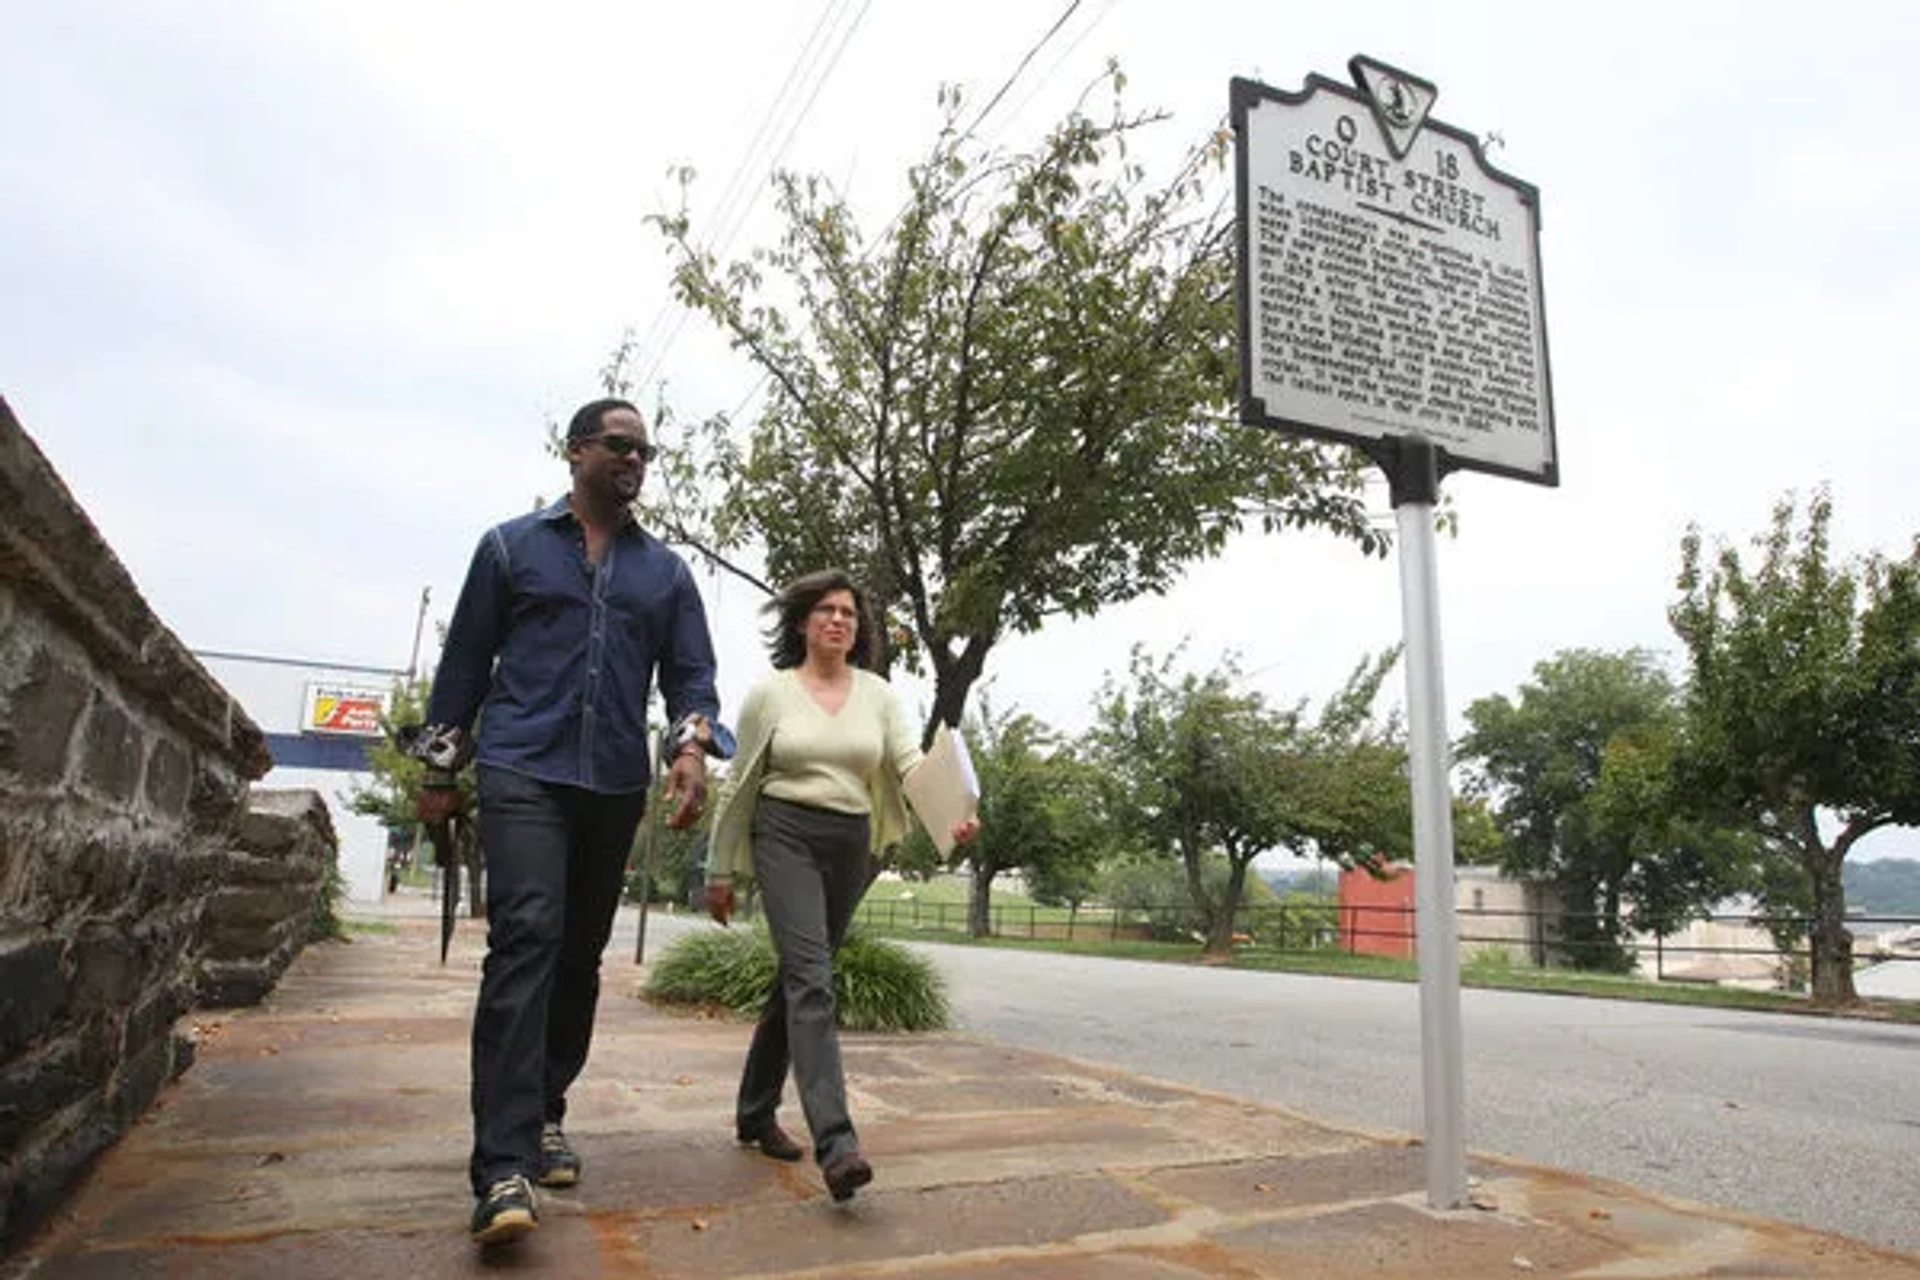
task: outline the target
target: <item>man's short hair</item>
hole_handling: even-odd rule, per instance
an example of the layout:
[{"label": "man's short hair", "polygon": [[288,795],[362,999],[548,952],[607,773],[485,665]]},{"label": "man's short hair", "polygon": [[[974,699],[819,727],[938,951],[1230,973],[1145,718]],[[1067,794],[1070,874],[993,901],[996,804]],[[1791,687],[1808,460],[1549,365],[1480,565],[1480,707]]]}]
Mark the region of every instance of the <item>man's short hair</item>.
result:
[{"label": "man's short hair", "polygon": [[599,434],[602,428],[602,419],[607,412],[617,409],[624,409],[639,414],[637,408],[625,399],[609,397],[594,400],[580,407],[570,421],[566,435],[567,441],[575,441]]}]

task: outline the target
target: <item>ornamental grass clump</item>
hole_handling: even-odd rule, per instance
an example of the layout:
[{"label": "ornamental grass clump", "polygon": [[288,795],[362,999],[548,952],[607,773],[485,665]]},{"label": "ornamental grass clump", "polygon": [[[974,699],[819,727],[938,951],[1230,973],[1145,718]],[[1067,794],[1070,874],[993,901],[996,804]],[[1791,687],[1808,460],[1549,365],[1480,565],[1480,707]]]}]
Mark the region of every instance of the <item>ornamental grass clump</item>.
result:
[{"label": "ornamental grass clump", "polygon": [[[932,963],[899,944],[855,933],[851,934],[833,961],[837,1025],[847,1031],[911,1032],[945,1029],[950,1016],[943,979]],[[698,931],[683,936],[667,946],[654,963],[643,993],[659,1002],[721,1006],[745,1016],[756,1016],[766,1000],[777,972],[777,958],[764,928]]]}]

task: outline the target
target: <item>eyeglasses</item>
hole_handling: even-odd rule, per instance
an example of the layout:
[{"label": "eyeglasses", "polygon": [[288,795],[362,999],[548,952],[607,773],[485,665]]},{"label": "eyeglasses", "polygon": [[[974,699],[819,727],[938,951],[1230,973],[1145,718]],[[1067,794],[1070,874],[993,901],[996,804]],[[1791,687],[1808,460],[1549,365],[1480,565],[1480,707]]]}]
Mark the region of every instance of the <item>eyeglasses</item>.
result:
[{"label": "eyeglasses", "polygon": [[651,464],[659,455],[658,447],[637,437],[621,434],[601,434],[585,438],[585,442],[598,444],[614,455],[621,457],[637,454],[641,462]]}]

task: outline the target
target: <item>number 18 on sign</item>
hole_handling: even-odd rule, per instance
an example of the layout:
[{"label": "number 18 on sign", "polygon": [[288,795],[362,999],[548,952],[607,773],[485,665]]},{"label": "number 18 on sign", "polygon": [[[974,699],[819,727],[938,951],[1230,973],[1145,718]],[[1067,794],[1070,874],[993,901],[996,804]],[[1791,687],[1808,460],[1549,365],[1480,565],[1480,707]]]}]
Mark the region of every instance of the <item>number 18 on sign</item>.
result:
[{"label": "number 18 on sign", "polygon": [[1465,1205],[1464,1095],[1448,750],[1432,521],[1441,475],[1469,469],[1552,486],[1559,480],[1538,253],[1539,198],[1536,189],[1489,166],[1479,139],[1429,117],[1438,90],[1432,83],[1367,57],[1353,58],[1352,87],[1312,74],[1297,94],[1235,78],[1231,85],[1238,203],[1237,275],[1241,420],[1252,425],[1363,447],[1387,472],[1399,539],[1417,890],[1426,1171],[1429,1203],[1441,1209]]}]

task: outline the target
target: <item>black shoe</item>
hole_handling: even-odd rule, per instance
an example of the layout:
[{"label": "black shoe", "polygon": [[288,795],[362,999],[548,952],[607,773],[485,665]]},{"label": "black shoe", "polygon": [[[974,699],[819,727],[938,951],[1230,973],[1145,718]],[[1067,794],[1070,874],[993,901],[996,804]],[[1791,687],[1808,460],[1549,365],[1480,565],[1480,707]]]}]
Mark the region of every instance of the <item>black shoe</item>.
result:
[{"label": "black shoe", "polygon": [[549,1122],[543,1125],[541,1140],[541,1171],[538,1182],[542,1187],[572,1187],[579,1181],[583,1163],[571,1147],[558,1123]]},{"label": "black shoe", "polygon": [[873,1171],[867,1160],[856,1151],[833,1159],[822,1167],[822,1175],[834,1203],[842,1203],[852,1199],[857,1189],[870,1183],[873,1177]]},{"label": "black shoe", "polygon": [[771,1119],[751,1131],[737,1128],[736,1133],[738,1141],[743,1145],[758,1147],[761,1153],[773,1159],[785,1162],[797,1162],[803,1158],[804,1150],[775,1120]]},{"label": "black shoe", "polygon": [[509,1242],[536,1229],[538,1218],[533,1187],[523,1175],[514,1175],[493,1183],[477,1204],[471,1221],[470,1234],[475,1243],[490,1244]]}]

